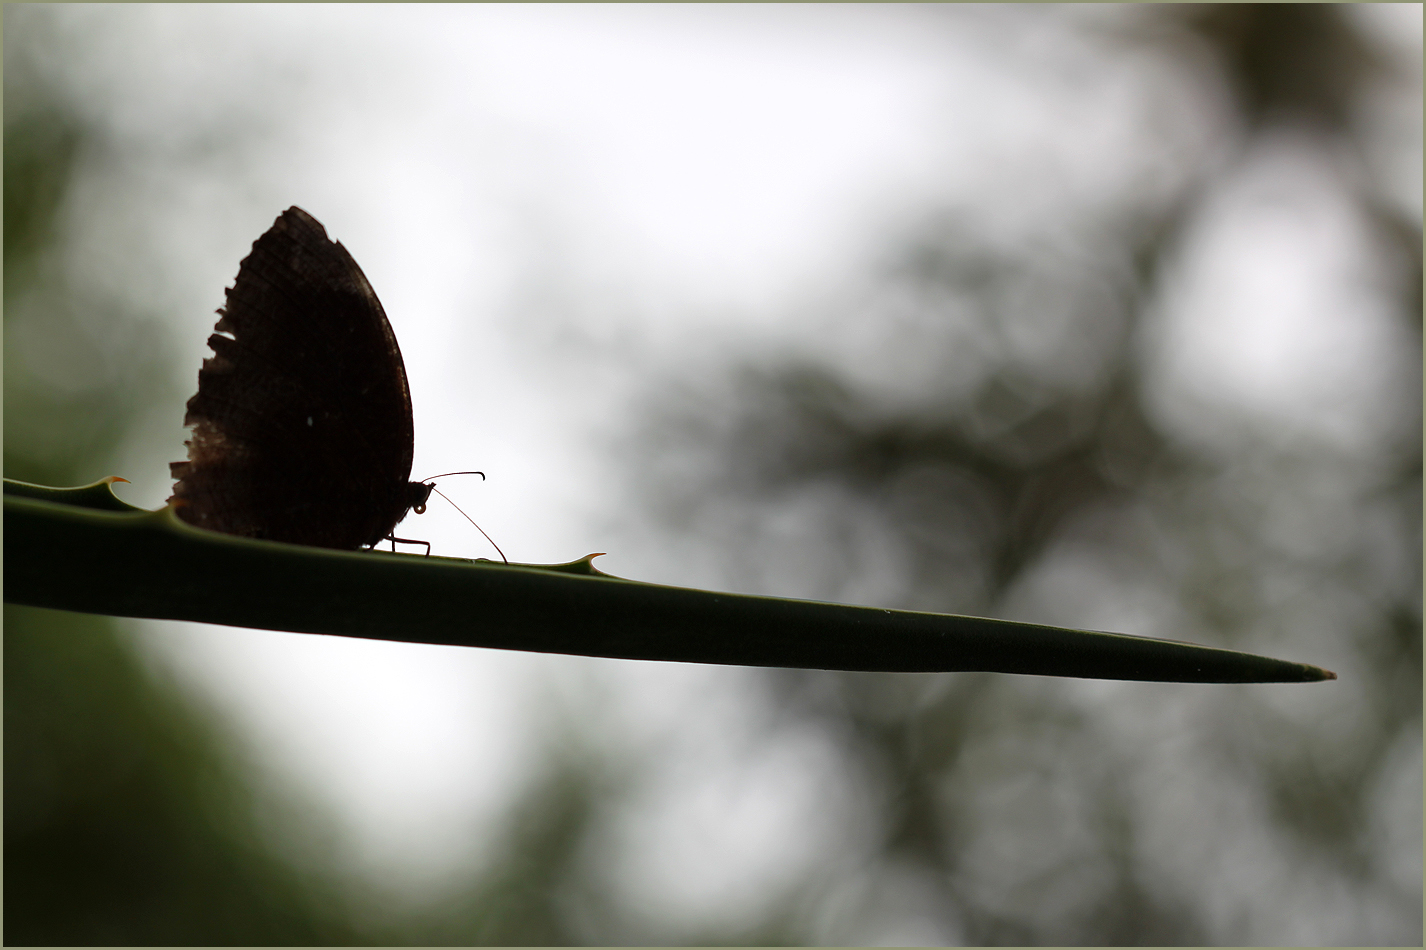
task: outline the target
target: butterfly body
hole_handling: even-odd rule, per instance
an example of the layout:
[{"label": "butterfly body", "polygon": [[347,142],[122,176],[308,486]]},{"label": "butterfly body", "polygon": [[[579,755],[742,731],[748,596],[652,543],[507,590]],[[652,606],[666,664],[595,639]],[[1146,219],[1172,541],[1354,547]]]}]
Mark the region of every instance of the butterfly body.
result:
[{"label": "butterfly body", "polygon": [[209,343],[215,355],[203,361],[197,394],[188,402],[185,424],[193,428],[186,461],[171,463],[179,517],[194,525],[241,536],[342,549],[370,547],[387,537],[411,508],[424,505],[431,487],[410,480],[414,432],[409,389],[400,350],[380,302],[360,268],[341,244],[329,240],[321,223],[296,206],[282,214],[245,257]]}]

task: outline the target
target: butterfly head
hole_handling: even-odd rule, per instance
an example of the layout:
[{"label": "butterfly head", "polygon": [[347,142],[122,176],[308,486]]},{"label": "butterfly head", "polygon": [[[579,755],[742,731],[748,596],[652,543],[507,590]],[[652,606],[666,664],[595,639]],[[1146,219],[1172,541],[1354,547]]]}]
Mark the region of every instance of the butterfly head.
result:
[{"label": "butterfly head", "polygon": [[434,483],[408,482],[405,489],[405,496],[402,502],[405,508],[413,511],[417,514],[424,514],[429,497],[434,487]]}]

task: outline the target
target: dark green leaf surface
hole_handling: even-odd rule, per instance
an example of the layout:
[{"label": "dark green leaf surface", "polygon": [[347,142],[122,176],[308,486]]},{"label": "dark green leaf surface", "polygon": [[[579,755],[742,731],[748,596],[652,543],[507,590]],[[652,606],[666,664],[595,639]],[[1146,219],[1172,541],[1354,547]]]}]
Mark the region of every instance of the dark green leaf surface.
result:
[{"label": "dark green leaf surface", "polygon": [[182,620],[307,633],[618,658],[840,670],[919,672],[980,671],[1130,680],[1196,682],[1304,682],[1336,678],[1318,667],[1180,642],[979,618],[728,594],[632,582],[599,573],[587,558],[565,565],[539,566],[364,551],[346,552],[251,540],[196,529],[178,520],[169,508],[153,512],[128,506],[113,495],[109,479],[80,489],[52,489],[5,480],[5,600],[26,605],[123,616]]}]

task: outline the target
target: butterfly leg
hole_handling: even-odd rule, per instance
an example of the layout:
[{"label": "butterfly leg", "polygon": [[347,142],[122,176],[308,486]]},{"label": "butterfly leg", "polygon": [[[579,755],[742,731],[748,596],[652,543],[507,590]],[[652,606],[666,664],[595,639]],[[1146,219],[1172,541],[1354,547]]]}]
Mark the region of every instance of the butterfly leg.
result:
[{"label": "butterfly leg", "polygon": [[431,548],[430,543],[422,540],[406,539],[397,538],[393,535],[390,535],[386,538],[392,542],[392,551],[395,552],[397,542],[411,544],[421,544],[426,547],[426,551],[423,556],[429,557]]}]

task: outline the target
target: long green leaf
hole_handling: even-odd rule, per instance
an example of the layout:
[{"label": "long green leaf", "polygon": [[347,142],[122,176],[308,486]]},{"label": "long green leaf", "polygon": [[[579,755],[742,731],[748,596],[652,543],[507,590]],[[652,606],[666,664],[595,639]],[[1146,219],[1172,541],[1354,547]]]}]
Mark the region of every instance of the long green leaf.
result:
[{"label": "long green leaf", "polygon": [[129,506],[113,495],[110,478],[80,489],[47,488],[5,480],[5,600],[34,606],[123,616],[183,620],[297,632],[618,658],[859,671],[983,671],[1127,680],[1195,682],[1303,682],[1336,678],[1318,667],[1188,643],[979,618],[729,594],[633,582],[601,574],[585,559],[563,565],[510,564],[369,551],[345,552],[240,538],[192,528],[167,509],[152,512]]}]

